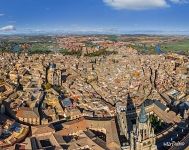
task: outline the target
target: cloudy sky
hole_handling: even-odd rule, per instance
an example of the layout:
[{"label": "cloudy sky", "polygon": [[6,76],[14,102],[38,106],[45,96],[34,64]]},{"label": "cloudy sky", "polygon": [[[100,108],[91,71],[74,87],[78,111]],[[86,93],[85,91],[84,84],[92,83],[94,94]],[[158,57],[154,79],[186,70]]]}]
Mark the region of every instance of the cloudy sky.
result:
[{"label": "cloudy sky", "polygon": [[174,33],[183,32],[189,32],[189,21],[188,17],[189,11],[189,0],[0,0],[0,33],[10,33],[8,34],[17,33],[42,33],[46,32],[53,33],[75,33],[80,32],[109,33],[133,33],[156,32]]}]

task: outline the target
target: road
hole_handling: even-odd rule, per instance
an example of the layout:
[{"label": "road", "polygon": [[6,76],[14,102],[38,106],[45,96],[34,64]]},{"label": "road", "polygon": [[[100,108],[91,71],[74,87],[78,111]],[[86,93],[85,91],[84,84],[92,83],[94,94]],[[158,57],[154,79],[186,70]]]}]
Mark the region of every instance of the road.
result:
[{"label": "road", "polygon": [[[189,143],[189,134],[188,121],[182,122],[180,122],[176,128],[172,131],[166,135],[164,136],[160,139],[158,139],[156,144],[157,144],[158,149],[170,149],[172,145],[170,147],[169,144],[171,143],[175,143],[173,142],[179,143],[179,142],[181,143],[183,139],[183,142],[185,142],[185,145],[184,146]],[[180,150],[181,147],[181,150],[183,150],[182,147],[183,146],[177,146],[177,147],[175,146],[174,148],[177,148],[173,150]],[[166,144],[168,145],[165,145]]]}]

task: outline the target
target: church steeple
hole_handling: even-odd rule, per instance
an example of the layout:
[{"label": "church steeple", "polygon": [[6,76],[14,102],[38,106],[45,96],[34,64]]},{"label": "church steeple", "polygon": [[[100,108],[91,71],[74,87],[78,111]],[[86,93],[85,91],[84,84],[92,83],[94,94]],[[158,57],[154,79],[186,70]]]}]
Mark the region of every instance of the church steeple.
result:
[{"label": "church steeple", "polygon": [[141,110],[139,114],[139,122],[142,123],[146,123],[148,119],[145,109],[144,104],[144,102],[141,107]]},{"label": "church steeple", "polygon": [[130,95],[130,93],[128,93],[126,100],[126,105],[127,103],[126,107],[126,111],[135,111],[135,106]]},{"label": "church steeple", "polygon": [[141,150],[145,149],[152,150],[157,150],[156,142],[156,138],[154,133],[154,129],[152,127],[149,118],[148,120],[148,115],[146,111],[145,110],[145,104],[144,102],[141,106],[140,112],[139,113],[137,117],[137,121],[136,126],[133,126],[133,130],[130,133],[130,138],[129,136],[130,142],[130,149],[128,150]]},{"label": "church steeple", "polygon": [[133,101],[132,100],[129,92],[127,95],[127,102]]}]

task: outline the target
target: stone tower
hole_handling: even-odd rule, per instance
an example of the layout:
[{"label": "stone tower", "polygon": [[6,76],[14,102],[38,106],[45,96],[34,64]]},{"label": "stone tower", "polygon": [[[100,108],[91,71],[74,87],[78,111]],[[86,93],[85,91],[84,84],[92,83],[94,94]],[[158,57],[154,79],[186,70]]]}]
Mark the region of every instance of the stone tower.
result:
[{"label": "stone tower", "polygon": [[62,85],[62,71],[58,69],[56,69],[56,64],[50,63],[49,66],[49,68],[47,72],[47,78],[48,82],[52,85]]},{"label": "stone tower", "polygon": [[50,84],[54,85],[54,77],[56,66],[55,64],[51,63],[50,62],[49,67],[47,74],[47,79]]},{"label": "stone tower", "polygon": [[187,65],[187,72],[186,85],[186,94],[189,95],[189,65]]},{"label": "stone tower", "polygon": [[130,148],[132,150],[157,150],[156,141],[155,137],[154,130],[151,126],[151,124],[149,120],[148,116],[145,110],[144,104],[142,104],[141,109],[141,110],[137,119],[137,123],[135,127],[133,129],[132,135],[130,141],[131,139],[130,145],[131,143]]}]

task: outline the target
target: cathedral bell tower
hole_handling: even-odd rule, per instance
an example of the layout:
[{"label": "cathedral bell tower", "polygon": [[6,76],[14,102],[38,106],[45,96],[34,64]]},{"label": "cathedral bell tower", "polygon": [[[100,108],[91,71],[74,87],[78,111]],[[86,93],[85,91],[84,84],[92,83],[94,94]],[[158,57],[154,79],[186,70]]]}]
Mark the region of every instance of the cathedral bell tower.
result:
[{"label": "cathedral bell tower", "polygon": [[133,132],[131,137],[133,137],[133,139],[131,139],[131,146],[133,150],[157,150],[156,142],[155,137],[154,130],[151,126],[151,124],[148,116],[145,110],[144,104],[142,104],[140,112],[138,116],[137,121],[136,127],[134,127]]}]

